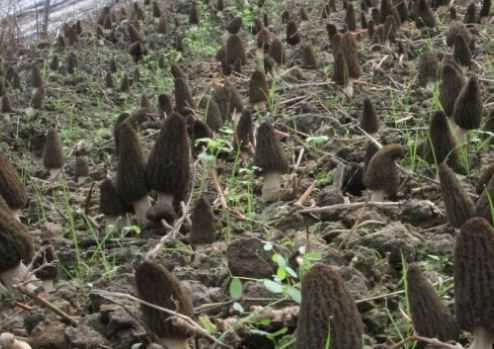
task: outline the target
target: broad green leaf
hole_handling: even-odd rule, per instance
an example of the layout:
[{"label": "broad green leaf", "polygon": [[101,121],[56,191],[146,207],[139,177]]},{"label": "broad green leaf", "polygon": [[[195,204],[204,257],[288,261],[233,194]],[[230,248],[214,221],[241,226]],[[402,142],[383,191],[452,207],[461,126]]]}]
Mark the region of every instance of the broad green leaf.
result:
[{"label": "broad green leaf", "polygon": [[264,281],[263,279],[263,284],[266,289],[273,293],[283,293],[283,285],[267,279],[265,279]]},{"label": "broad green leaf", "polygon": [[229,288],[229,292],[232,299],[237,300],[241,298],[242,294],[242,284],[240,279],[235,277],[231,280]]},{"label": "broad green leaf", "polygon": [[292,286],[288,286],[287,289],[287,293],[288,295],[291,299],[299,304],[301,303],[302,298],[301,291],[298,289]]}]

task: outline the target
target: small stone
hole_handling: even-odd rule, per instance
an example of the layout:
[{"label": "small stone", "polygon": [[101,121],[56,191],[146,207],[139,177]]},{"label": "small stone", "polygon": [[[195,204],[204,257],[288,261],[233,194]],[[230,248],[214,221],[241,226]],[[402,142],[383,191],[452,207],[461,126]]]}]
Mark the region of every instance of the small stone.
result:
[{"label": "small stone", "polygon": [[275,265],[271,258],[273,252],[264,250],[264,243],[259,239],[252,237],[248,237],[244,238],[241,238],[235,241],[228,246],[227,252],[228,266],[233,276],[238,276],[256,278],[264,278],[271,277],[275,270]]}]

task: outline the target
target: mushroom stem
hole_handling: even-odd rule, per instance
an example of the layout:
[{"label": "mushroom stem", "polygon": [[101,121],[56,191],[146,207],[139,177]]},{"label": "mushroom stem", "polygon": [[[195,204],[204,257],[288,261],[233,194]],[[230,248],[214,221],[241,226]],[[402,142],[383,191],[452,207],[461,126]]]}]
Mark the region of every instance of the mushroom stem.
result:
[{"label": "mushroom stem", "polygon": [[24,341],[18,340],[15,337],[12,333],[5,332],[0,335],[0,347],[4,349],[31,349],[31,347],[28,343]]},{"label": "mushroom stem", "polygon": [[144,197],[134,202],[133,201],[133,206],[138,224],[142,226],[146,226],[149,222],[147,218],[146,214],[150,206],[149,198],[146,194]]},{"label": "mushroom stem", "polygon": [[61,168],[57,169],[51,169],[47,170],[49,171],[48,181],[56,180],[59,176],[61,174],[62,170]]},{"label": "mushroom stem", "polygon": [[37,280],[34,275],[30,276],[29,279],[24,280],[29,273],[28,268],[21,261],[18,265],[1,273],[0,274],[0,281],[8,288],[12,288],[16,284],[20,282],[28,281],[26,284],[26,288],[30,291],[36,291],[36,286],[29,282],[29,281],[33,281]]},{"label": "mushroom stem", "polygon": [[19,209],[15,209],[17,210],[12,210],[12,215],[16,220],[20,222],[21,221],[20,218],[22,214],[21,210]]},{"label": "mushroom stem", "polygon": [[179,338],[164,338],[160,339],[160,344],[169,349],[190,349],[189,344],[187,339]]},{"label": "mushroom stem", "polygon": [[267,173],[264,177],[262,192],[262,197],[265,202],[269,202],[278,201],[281,195],[281,177],[280,173],[274,172],[270,172],[272,173]]},{"label": "mushroom stem", "polygon": [[493,344],[494,344],[494,336],[487,331],[484,327],[478,327],[473,330],[473,333],[474,339],[469,348],[470,349],[491,349]]},{"label": "mushroom stem", "polygon": [[371,193],[370,201],[375,202],[383,202],[385,197],[385,195],[384,191],[380,190],[373,190]]},{"label": "mushroom stem", "polygon": [[348,82],[344,87],[342,92],[349,98],[351,98],[352,97],[354,93],[353,82],[350,78]]}]

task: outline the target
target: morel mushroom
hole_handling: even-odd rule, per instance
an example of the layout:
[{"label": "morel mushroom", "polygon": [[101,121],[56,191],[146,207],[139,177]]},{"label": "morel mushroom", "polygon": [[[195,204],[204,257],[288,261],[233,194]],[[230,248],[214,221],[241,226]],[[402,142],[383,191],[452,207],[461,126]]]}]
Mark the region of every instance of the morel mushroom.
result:
[{"label": "morel mushroom", "polygon": [[63,148],[56,128],[51,128],[48,132],[45,142],[43,150],[43,162],[44,166],[50,173],[50,177],[51,179],[55,178],[59,174],[63,167],[64,163]]},{"label": "morel mushroom", "polygon": [[0,197],[3,198],[17,220],[19,220],[20,212],[27,204],[27,196],[25,188],[18,175],[16,170],[12,164],[7,158],[0,154]]},{"label": "morel mushroom", "polygon": [[474,216],[474,205],[463,188],[452,170],[445,163],[441,163],[438,170],[443,200],[445,204],[448,221],[451,225],[457,228],[461,227],[468,219]]},{"label": "morel mushroom", "polygon": [[477,77],[471,77],[463,87],[455,101],[452,117],[459,128],[458,133],[458,140],[460,143],[464,143],[467,131],[480,128],[482,112],[482,100],[481,100],[479,83]]},{"label": "morel mushroom", "polygon": [[190,144],[185,121],[181,115],[177,113],[173,113],[164,123],[149,158],[146,170],[147,178],[150,187],[158,193],[158,206],[172,208],[184,201],[190,185]]},{"label": "morel mushroom", "polygon": [[[146,302],[171,310],[189,317],[193,316],[193,311],[192,298],[189,292],[182,287],[174,275],[158,264],[149,261],[145,261],[136,269],[135,276],[136,285],[138,296]],[[160,344],[170,349],[188,349],[188,339],[190,335],[189,330],[172,321],[172,315],[143,304],[141,306],[144,322],[160,339]]]},{"label": "morel mushroom", "polygon": [[488,221],[480,217],[473,217],[462,226],[461,231],[457,238],[454,254],[454,263],[455,267],[454,274],[456,315],[460,328],[469,331],[473,334],[474,340],[469,349],[491,349],[494,342],[494,333],[492,327],[494,308],[494,231]]},{"label": "morel mushroom", "polygon": [[192,245],[205,244],[213,243],[216,239],[216,233],[214,216],[210,205],[206,198],[202,195],[196,202],[192,211],[191,218],[192,224],[190,236],[189,241]]},{"label": "morel mushroom", "polygon": [[345,285],[344,281],[335,268],[321,264],[316,264],[305,274],[302,284],[302,301],[298,318],[297,329],[296,349],[320,349],[326,347],[330,337],[332,349],[363,349],[363,327],[362,320],[354,300]]},{"label": "morel mushroom", "polygon": [[263,201],[270,202],[279,200],[281,196],[281,174],[288,172],[288,164],[282,149],[281,145],[275,135],[273,127],[270,122],[265,122],[259,126],[257,134],[255,156],[255,165],[261,169],[264,177],[262,192]]},{"label": "morel mushroom", "polygon": [[404,151],[400,144],[390,144],[382,147],[371,159],[366,169],[364,176],[364,183],[368,189],[372,190],[371,201],[382,201],[386,195],[391,198],[395,197],[398,191],[400,180],[399,172],[395,162],[395,161],[404,156]]},{"label": "morel mushroom", "polygon": [[377,132],[379,128],[379,122],[376,113],[375,109],[370,99],[366,96],[363,103],[363,109],[360,123],[360,127],[366,132],[370,134],[373,134]]},{"label": "morel mushroom", "polygon": [[437,338],[442,341],[457,340],[459,336],[459,327],[455,319],[443,303],[433,287],[425,277],[417,264],[413,264],[408,267],[407,274],[407,291],[413,325],[416,332],[422,336],[432,338]]},{"label": "morel mushroom", "polygon": [[126,204],[133,206],[136,216],[138,224],[144,226],[148,224],[146,213],[150,205],[148,194],[149,191],[146,183],[145,166],[144,156],[136,132],[128,122],[124,122],[119,127],[119,158],[117,172],[116,188],[119,195]]},{"label": "morel mushroom", "polygon": [[27,230],[22,223],[18,221],[12,216],[10,211],[4,209],[0,209],[0,281],[8,288],[12,287],[18,281],[27,276],[28,270],[26,266],[31,260],[33,256],[33,249],[32,240]]}]

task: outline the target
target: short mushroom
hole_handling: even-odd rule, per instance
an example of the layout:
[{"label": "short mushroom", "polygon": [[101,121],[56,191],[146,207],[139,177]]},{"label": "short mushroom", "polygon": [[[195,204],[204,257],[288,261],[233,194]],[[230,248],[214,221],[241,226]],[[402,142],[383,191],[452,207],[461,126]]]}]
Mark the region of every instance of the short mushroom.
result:
[{"label": "short mushroom", "polygon": [[278,201],[281,197],[281,174],[288,172],[288,164],[279,141],[275,136],[273,127],[270,122],[263,122],[258,129],[256,140],[255,161],[255,165],[261,169],[264,177],[262,192],[263,200],[267,202]]},{"label": "short mushroom", "polygon": [[368,189],[372,190],[371,201],[380,201],[384,200],[385,196],[392,198],[397,194],[400,182],[399,172],[395,162],[395,161],[404,156],[404,151],[400,144],[392,144],[383,146],[380,150],[375,153],[369,162],[364,175],[364,183]]}]

